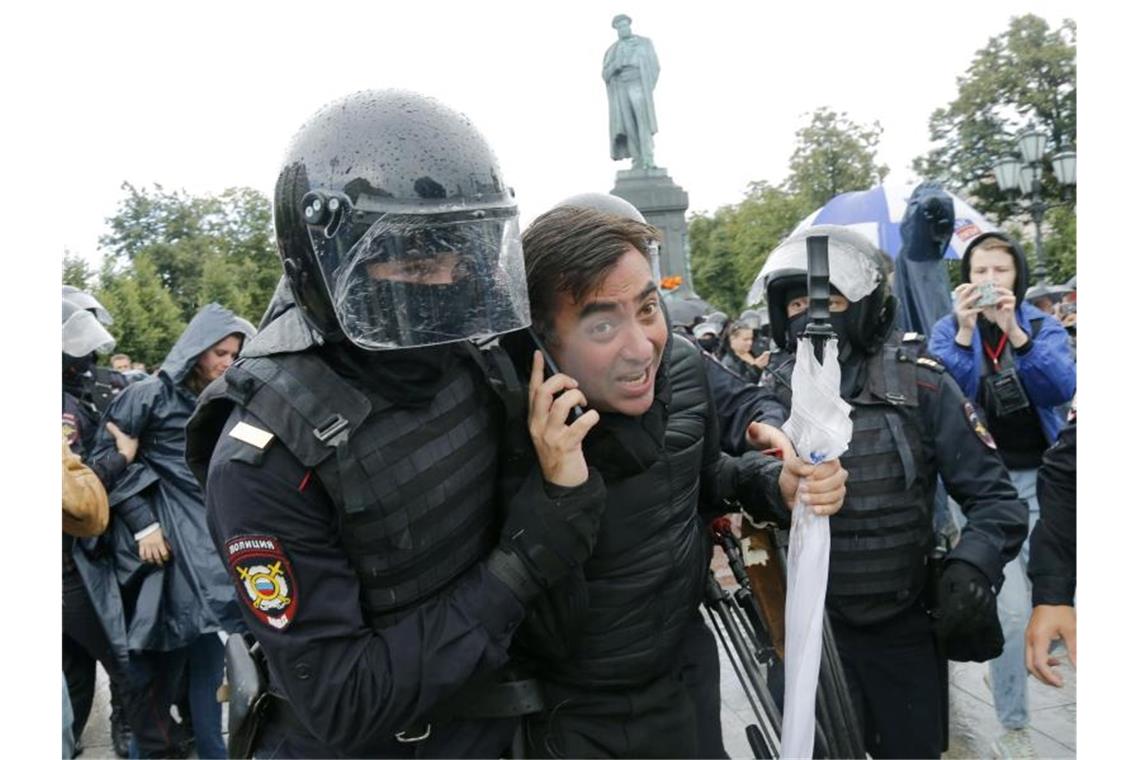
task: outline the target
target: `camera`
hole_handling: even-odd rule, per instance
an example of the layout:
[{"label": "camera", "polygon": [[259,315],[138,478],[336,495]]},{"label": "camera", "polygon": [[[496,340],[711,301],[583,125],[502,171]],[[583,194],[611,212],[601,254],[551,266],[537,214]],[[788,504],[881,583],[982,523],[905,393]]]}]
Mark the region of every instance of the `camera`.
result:
[{"label": "camera", "polygon": [[974,305],[978,308],[982,308],[992,306],[998,303],[999,297],[996,291],[996,284],[991,281],[979,283],[976,289],[978,297]]}]

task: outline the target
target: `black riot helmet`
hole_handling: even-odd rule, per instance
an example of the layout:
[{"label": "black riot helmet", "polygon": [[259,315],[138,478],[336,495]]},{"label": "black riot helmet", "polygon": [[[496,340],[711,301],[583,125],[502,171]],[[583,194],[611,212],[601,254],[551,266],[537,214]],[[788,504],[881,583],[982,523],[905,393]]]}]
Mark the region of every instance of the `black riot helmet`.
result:
[{"label": "black riot helmet", "polygon": [[409,348],[491,336],[524,327],[530,322],[517,207],[490,147],[467,118],[428,97],[407,91],[385,90],[359,92],[323,107],[299,131],[288,148],[276,185],[273,211],[278,248],[292,295],[312,329],[327,341],[343,340],[367,350]]},{"label": "black riot helmet", "polygon": [[769,254],[749,293],[749,301],[767,300],[772,339],[782,350],[795,351],[795,337],[788,334],[787,303],[807,293],[807,237],[826,234],[829,239],[829,270],[831,288],[845,297],[850,304],[844,318],[847,336],[853,348],[864,354],[874,354],[892,330],[897,301],[890,292],[888,278],[890,267],[886,256],[866,238],[846,227],[833,225],[821,225],[807,228],[789,237]]}]

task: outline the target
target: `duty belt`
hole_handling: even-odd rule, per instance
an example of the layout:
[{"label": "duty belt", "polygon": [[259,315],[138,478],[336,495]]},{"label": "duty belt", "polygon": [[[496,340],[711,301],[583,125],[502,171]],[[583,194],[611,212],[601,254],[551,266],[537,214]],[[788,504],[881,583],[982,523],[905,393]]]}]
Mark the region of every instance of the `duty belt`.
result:
[{"label": "duty belt", "polygon": [[[396,733],[394,737],[399,743],[414,743],[425,740],[430,736],[434,726],[440,726],[457,719],[489,719],[517,717],[538,712],[544,709],[543,689],[537,679],[521,679],[495,682],[488,684],[473,684],[462,689],[455,695],[439,704],[423,721],[415,723]],[[280,695],[270,692],[270,717],[285,726],[308,733],[291,704]]]},{"label": "duty belt", "polygon": [[475,683],[463,688],[455,695],[437,705],[426,719],[406,728],[395,735],[396,740],[402,743],[413,743],[424,740],[430,736],[433,725],[443,725],[455,719],[491,719],[517,717],[543,711],[545,703],[542,686],[537,679],[500,680],[489,684]]}]

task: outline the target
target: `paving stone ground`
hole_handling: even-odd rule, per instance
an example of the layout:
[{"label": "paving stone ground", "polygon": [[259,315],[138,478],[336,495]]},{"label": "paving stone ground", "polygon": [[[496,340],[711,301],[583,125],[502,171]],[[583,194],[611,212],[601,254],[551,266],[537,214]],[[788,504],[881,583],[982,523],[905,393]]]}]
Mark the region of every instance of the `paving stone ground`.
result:
[{"label": "paving stone ground", "polygon": [[[990,745],[1003,732],[994,711],[992,694],[983,680],[989,666],[973,663],[950,663],[950,746],[944,758],[991,757]],[[1074,758],[1076,754],[1076,675],[1062,649],[1060,670],[1065,682],[1063,688],[1048,687],[1031,678],[1029,689],[1030,735],[1038,755],[1043,758]],[[752,753],[745,737],[745,727],[756,720],[744,691],[728,659],[721,651],[721,720],[725,747],[731,758],[751,758]],[[81,757],[93,760],[114,757],[109,730],[109,693],[106,676],[100,667],[94,705],[82,741],[85,749]],[[734,586],[731,574],[721,557],[714,561],[714,570],[723,586]],[[223,711],[223,730],[226,725]]]}]

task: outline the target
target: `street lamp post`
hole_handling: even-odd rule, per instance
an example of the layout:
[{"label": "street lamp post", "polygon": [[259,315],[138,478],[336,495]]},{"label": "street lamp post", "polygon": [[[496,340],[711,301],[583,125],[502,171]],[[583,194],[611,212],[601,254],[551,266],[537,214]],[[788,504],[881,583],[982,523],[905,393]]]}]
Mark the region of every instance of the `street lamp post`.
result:
[{"label": "street lamp post", "polygon": [[[993,170],[1000,190],[1009,193],[1012,198],[1019,194],[1029,197],[1028,211],[1035,226],[1035,265],[1033,275],[1036,283],[1044,283],[1047,277],[1042,236],[1042,225],[1046,211],[1061,204],[1049,204],[1044,201],[1041,194],[1041,187],[1044,169],[1044,155],[1048,134],[1029,125],[1019,136],[1017,140],[1021,158],[1011,156],[997,162]],[[1054,175],[1062,187],[1074,186],[1076,182],[1076,153],[1071,150],[1063,150],[1054,154],[1051,161]]]}]

